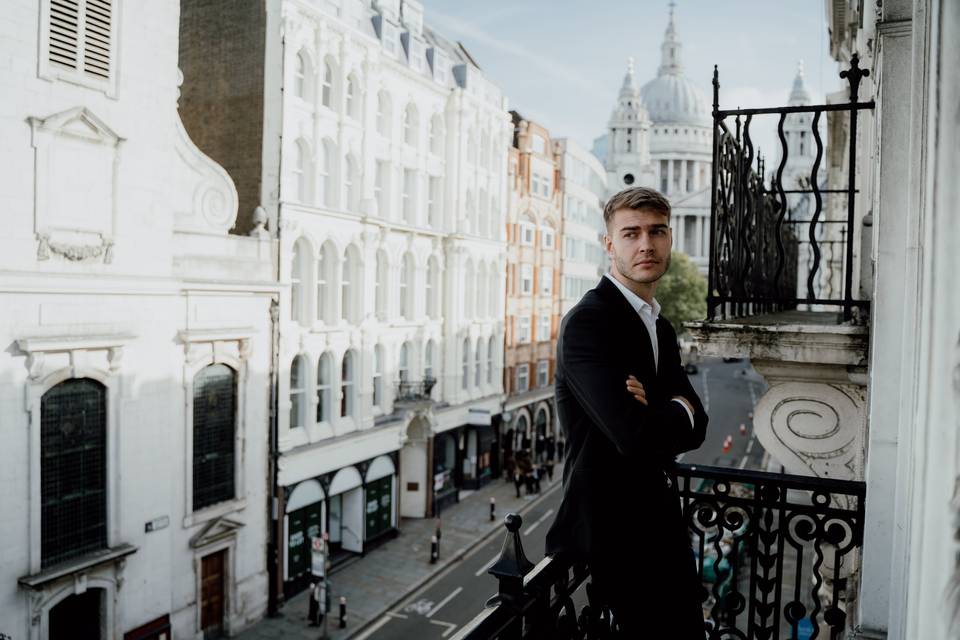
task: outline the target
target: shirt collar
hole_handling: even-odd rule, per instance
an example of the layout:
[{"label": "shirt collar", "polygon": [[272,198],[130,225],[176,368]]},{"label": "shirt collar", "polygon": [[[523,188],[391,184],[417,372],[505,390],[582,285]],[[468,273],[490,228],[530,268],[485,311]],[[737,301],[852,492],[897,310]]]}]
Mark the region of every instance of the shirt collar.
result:
[{"label": "shirt collar", "polygon": [[604,274],[621,292],[637,314],[646,313],[651,313],[654,320],[658,319],[662,307],[654,297],[652,304],[648,303],[620,282],[609,272]]}]

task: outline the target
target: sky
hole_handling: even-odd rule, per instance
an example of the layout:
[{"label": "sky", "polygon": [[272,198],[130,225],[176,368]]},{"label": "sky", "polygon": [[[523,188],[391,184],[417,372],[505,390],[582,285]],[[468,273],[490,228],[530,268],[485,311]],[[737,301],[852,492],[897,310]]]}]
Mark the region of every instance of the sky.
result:
[{"label": "sky", "polygon": [[[504,91],[511,108],[547,127],[552,137],[570,137],[590,150],[594,139],[604,133],[626,70],[627,57],[634,56],[637,81],[642,85],[655,76],[660,62],[660,49],[669,14],[669,0],[425,0],[425,22],[450,39],[462,41],[486,75]],[[721,108],[785,106],[800,59],[804,64],[806,83],[815,103],[823,102],[823,95],[841,89],[837,65],[830,57],[823,0],[677,0],[674,19],[682,48],[684,72],[712,103],[712,65],[719,65]],[[769,117],[757,133],[761,149],[774,147],[773,121]]]}]

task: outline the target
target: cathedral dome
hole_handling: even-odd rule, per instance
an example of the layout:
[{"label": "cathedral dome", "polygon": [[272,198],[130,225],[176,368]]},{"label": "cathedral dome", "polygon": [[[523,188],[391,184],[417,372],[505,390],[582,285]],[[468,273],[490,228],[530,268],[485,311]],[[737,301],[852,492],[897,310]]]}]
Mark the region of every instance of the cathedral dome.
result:
[{"label": "cathedral dome", "polygon": [[710,126],[710,110],[708,100],[693,83],[682,75],[663,74],[645,84],[641,90],[641,96],[652,123],[686,124]]},{"label": "cathedral dome", "polygon": [[639,91],[652,123],[684,124],[710,126],[711,111],[707,99],[693,83],[684,76],[681,55],[681,44],[677,36],[672,5],[670,16],[661,49],[662,57],[657,77],[644,85]]}]

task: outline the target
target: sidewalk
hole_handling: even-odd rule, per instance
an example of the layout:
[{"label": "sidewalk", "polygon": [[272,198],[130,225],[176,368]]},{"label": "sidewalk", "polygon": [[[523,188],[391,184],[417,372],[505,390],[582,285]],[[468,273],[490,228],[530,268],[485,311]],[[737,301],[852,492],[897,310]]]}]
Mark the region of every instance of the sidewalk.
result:
[{"label": "sidewalk", "polygon": [[[522,513],[555,486],[560,484],[563,466],[559,463],[554,470],[553,481],[542,481],[542,492],[538,495],[517,497],[514,485],[499,478],[476,492],[461,492],[461,501],[441,512],[442,526],[440,561],[430,565],[430,537],[434,534],[435,519],[402,519],[398,537],[383,544],[362,557],[349,561],[331,574],[333,615],[328,622],[328,631],[330,639],[345,640],[357,633],[367,624],[379,619],[383,614],[448,566],[455,562],[493,530],[504,532],[503,519],[510,512]],[[261,640],[292,639],[315,640],[320,637],[320,628],[307,626],[308,595],[306,590],[284,603],[281,617],[263,619],[236,636],[242,640]],[[347,628],[338,629],[339,599],[342,595],[347,598]],[[491,523],[489,516],[490,497],[496,497],[496,519]],[[496,581],[489,575],[477,579],[489,581],[491,594],[496,590]]]}]

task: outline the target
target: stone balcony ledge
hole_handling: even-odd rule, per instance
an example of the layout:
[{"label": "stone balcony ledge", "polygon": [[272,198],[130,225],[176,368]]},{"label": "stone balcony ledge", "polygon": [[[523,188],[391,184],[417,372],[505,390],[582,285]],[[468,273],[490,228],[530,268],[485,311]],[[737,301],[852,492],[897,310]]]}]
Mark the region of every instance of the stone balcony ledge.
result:
[{"label": "stone balcony ledge", "polygon": [[744,357],[754,361],[766,361],[807,365],[831,365],[864,372],[868,361],[869,327],[839,322],[835,313],[796,311],[787,311],[730,320],[690,322],[684,325],[690,333],[699,355],[707,356]]}]

